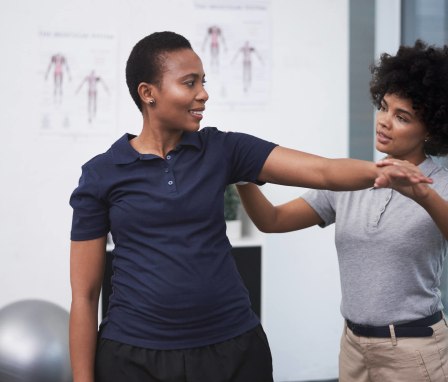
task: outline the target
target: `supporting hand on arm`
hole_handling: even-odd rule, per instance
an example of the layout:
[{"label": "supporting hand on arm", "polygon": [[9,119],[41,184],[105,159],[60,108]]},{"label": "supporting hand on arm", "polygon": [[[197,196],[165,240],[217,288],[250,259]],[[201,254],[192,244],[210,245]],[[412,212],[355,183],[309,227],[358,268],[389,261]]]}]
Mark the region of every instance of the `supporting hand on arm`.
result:
[{"label": "supporting hand on arm", "polygon": [[378,162],[378,166],[388,166],[389,170],[395,170],[389,172],[388,177],[389,187],[392,188],[421,205],[429,214],[436,224],[444,236],[448,240],[448,202],[426,183],[416,183],[410,184],[407,180],[406,176],[402,175],[405,172],[411,172],[421,174],[419,168],[410,162],[393,159],[388,159]]}]

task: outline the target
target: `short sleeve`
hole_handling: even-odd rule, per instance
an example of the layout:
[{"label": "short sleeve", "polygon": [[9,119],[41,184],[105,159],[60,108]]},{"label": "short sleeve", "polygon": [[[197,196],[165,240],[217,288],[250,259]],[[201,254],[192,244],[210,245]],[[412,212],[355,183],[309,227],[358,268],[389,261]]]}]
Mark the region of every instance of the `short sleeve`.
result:
[{"label": "short sleeve", "polygon": [[302,195],[302,197],[316,212],[320,216],[324,223],[320,225],[323,228],[329,225],[334,223],[336,218],[335,201],[335,195],[333,191],[321,190],[311,190]]},{"label": "short sleeve", "polygon": [[264,140],[248,134],[228,132],[230,133],[226,133],[225,146],[226,152],[231,165],[230,168],[230,183],[234,183],[240,181],[244,181],[253,182],[259,184],[263,184],[258,181],[258,177],[268,156],[277,145],[277,144]]},{"label": "short sleeve", "polygon": [[83,166],[81,175],[78,186],[71,195],[70,200],[70,204],[73,209],[71,236],[71,240],[75,241],[90,240],[104,236],[109,232],[110,226],[107,202],[100,198],[100,193],[98,189],[98,180],[94,172],[87,167]]}]

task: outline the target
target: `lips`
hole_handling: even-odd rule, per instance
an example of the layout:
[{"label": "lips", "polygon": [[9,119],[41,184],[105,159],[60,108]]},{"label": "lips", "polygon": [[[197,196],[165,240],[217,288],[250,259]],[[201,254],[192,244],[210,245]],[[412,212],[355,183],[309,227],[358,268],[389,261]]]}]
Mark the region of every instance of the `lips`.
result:
[{"label": "lips", "polygon": [[385,134],[379,131],[377,131],[377,141],[382,144],[386,144],[392,140],[392,138]]},{"label": "lips", "polygon": [[189,112],[192,116],[196,118],[201,119],[203,118],[203,113],[205,109],[201,108],[202,109],[193,109],[189,110]]}]

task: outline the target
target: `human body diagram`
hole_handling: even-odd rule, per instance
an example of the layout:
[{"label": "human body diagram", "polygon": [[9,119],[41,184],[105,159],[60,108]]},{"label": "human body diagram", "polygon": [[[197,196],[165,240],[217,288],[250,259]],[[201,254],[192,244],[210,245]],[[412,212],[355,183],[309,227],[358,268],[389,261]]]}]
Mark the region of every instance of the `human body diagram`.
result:
[{"label": "human body diagram", "polygon": [[212,68],[219,68],[220,50],[221,43],[226,51],[226,45],[222,30],[219,26],[213,25],[208,28],[206,36],[203,42],[202,49],[204,51],[209,41],[210,51],[211,56],[210,63]]},{"label": "human body diagram", "polygon": [[96,115],[97,109],[97,103],[98,83],[101,83],[107,94],[109,91],[105,83],[102,78],[97,75],[93,69],[83,80],[77,89],[76,95],[86,83],[87,87],[87,99],[88,105],[87,103],[88,120],[90,124]]},{"label": "human body diagram", "polygon": [[263,62],[262,58],[259,54],[255,47],[250,44],[249,41],[245,41],[245,43],[239,48],[234,57],[232,63],[235,61],[240,54],[242,55],[243,73],[243,88],[244,92],[248,91],[251,85],[252,81],[252,56],[255,55],[262,64]]},{"label": "human body diagram", "polygon": [[45,76],[45,80],[47,80],[50,72],[53,67],[53,94],[54,102],[59,104],[62,100],[63,92],[63,86],[64,72],[66,72],[70,81],[71,79],[69,68],[65,56],[60,53],[57,53],[50,57],[50,62],[47,69]]}]

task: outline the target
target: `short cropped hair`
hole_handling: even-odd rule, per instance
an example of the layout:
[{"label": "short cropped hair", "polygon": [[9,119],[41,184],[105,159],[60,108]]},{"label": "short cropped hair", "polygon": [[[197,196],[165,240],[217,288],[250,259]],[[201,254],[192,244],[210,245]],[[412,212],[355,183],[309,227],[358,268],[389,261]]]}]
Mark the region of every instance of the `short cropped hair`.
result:
[{"label": "short cropped hair", "polygon": [[142,106],[140,97],[137,90],[140,83],[144,82],[155,84],[160,86],[164,62],[164,53],[185,49],[192,49],[190,42],[184,37],[171,31],[164,31],[162,32],[156,32],[149,35],[140,40],[133,48],[127,61],[126,68],[126,82],[130,93],[139,110],[142,111]]},{"label": "short cropped hair", "polygon": [[371,67],[372,78],[370,84],[370,93],[374,105],[379,109],[385,94],[395,94],[401,97],[411,99],[414,109],[425,125],[428,133],[428,138],[424,145],[425,153],[431,155],[448,155],[448,46],[439,47],[431,46],[418,39],[413,46],[401,46],[396,55],[382,54],[378,63]]}]

